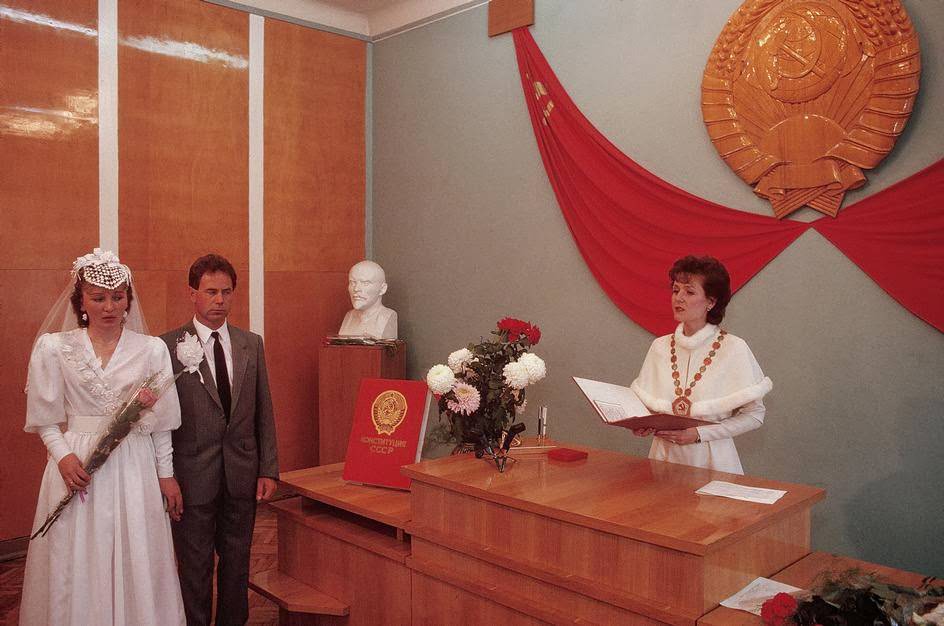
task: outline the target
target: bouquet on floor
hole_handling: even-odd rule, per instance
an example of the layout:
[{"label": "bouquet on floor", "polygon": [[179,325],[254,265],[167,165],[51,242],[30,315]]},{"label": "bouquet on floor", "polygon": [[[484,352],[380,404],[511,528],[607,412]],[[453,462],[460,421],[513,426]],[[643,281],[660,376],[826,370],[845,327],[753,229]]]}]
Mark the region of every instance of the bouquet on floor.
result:
[{"label": "bouquet on floor", "polygon": [[541,358],[529,351],[541,338],[540,328],[530,323],[511,318],[504,318],[498,322],[491,339],[473,343],[450,354],[447,363],[433,366],[427,374],[427,384],[438,399],[441,423],[431,434],[431,440],[443,443],[451,442],[457,444],[457,451],[491,449],[497,450],[501,447],[503,435],[519,414],[523,413],[526,405],[525,388],[543,379],[546,374],[546,365]]},{"label": "bouquet on floor", "polygon": [[[139,422],[145,410],[153,406],[162,394],[173,385],[183,373],[195,373],[204,357],[203,347],[197,336],[187,333],[177,345],[176,356],[184,368],[174,376],[165,376],[161,371],[146,378],[136,386],[129,397],[115,413],[83,465],[86,472],[91,475],[101,468],[113,452],[131,431],[132,427]],[[31,540],[39,536],[45,536],[78,492],[82,498],[82,492],[70,491],[47,517],[44,522],[31,536]]]}]

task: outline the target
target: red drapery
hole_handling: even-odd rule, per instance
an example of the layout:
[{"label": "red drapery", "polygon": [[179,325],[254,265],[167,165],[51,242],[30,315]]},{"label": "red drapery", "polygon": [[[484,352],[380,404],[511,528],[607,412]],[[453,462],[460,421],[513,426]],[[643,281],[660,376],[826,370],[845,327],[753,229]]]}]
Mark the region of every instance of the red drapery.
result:
[{"label": "red drapery", "polygon": [[600,286],[626,315],[654,334],[665,334],[675,327],[667,302],[667,271],[674,260],[687,254],[707,254],[717,257],[729,268],[734,292],[810,227],[817,229],[904,306],[938,329],[944,331],[944,287],[944,209],[941,205],[944,159],[904,181],[843,210],[838,217],[804,223],[751,214],[709,202],[674,186],[645,170],[608,141],[579,111],[557,79],[527,28],[513,31],[524,94],[543,162],[561,209],[579,249]]}]

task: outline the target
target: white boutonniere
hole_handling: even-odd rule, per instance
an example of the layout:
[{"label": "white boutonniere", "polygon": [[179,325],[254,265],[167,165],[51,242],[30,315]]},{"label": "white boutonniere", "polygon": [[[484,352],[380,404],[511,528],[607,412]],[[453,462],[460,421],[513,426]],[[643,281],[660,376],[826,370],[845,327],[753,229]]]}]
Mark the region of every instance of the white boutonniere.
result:
[{"label": "white boutonniere", "polygon": [[202,374],[199,370],[200,365],[205,356],[203,347],[197,335],[192,335],[186,331],[183,336],[178,339],[176,350],[176,355],[179,362],[183,365],[186,372],[191,373],[198,373],[201,383],[204,383]]}]

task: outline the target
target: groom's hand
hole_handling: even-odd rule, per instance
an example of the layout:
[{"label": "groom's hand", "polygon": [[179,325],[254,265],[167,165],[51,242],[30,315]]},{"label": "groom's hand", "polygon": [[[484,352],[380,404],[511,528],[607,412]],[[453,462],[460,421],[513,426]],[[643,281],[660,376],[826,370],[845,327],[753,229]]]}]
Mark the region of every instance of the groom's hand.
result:
[{"label": "groom's hand", "polygon": [[166,501],[166,510],[173,521],[180,521],[183,511],[183,500],[181,491],[175,477],[169,477],[167,478],[159,478],[160,490]]},{"label": "groom's hand", "polygon": [[257,480],[257,487],[256,498],[257,502],[264,502],[269,500],[274,494],[278,485],[274,479],[266,477],[259,477]]}]

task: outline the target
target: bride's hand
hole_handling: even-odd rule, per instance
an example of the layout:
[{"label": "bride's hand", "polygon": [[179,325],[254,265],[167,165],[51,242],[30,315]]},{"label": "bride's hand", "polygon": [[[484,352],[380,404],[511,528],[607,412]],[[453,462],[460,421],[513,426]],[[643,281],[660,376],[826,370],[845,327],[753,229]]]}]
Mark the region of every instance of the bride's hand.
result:
[{"label": "bride's hand", "polygon": [[159,478],[160,491],[166,500],[166,510],[173,521],[180,521],[183,511],[183,500],[181,491],[175,477],[168,477],[166,478]]},{"label": "bride's hand", "polygon": [[83,491],[89,484],[91,477],[85,470],[80,460],[74,453],[70,453],[61,459],[58,464],[58,468],[65,484],[68,490],[73,491]]}]

